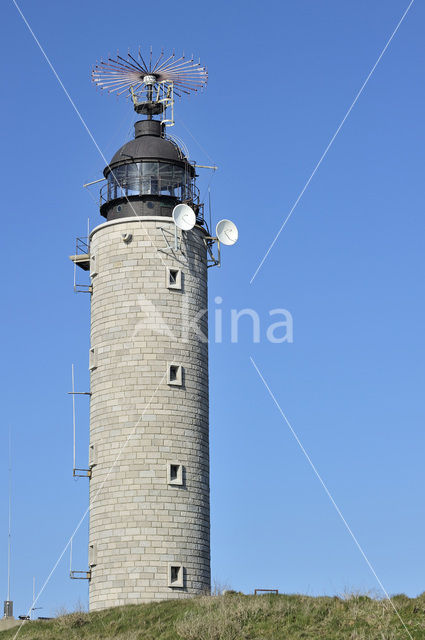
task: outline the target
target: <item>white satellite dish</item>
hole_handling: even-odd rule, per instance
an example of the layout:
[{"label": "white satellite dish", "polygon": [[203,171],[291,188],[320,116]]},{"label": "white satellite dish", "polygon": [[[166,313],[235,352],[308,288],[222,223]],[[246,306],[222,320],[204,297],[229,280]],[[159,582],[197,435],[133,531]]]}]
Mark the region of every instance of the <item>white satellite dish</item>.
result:
[{"label": "white satellite dish", "polygon": [[217,223],[216,228],[216,235],[218,239],[222,244],[227,245],[232,245],[236,243],[238,239],[238,230],[236,226],[231,220],[223,219]]},{"label": "white satellite dish", "polygon": [[194,227],[196,223],[196,217],[195,213],[191,207],[185,204],[179,204],[174,207],[172,214],[172,217],[176,226],[180,229],[188,231]]}]

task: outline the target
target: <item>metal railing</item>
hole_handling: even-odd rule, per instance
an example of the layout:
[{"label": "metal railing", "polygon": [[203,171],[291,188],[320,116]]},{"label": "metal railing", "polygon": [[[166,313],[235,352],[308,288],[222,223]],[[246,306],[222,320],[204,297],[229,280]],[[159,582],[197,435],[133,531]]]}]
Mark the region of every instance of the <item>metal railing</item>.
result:
[{"label": "metal railing", "polygon": [[77,237],[76,240],[76,253],[77,255],[82,254],[89,254],[90,250],[89,249],[89,238],[87,237]]},{"label": "metal railing", "polygon": [[199,203],[199,189],[194,183],[180,184],[170,184],[168,180],[156,178],[142,178],[136,183],[127,183],[113,184],[111,181],[101,187],[100,192],[100,205],[101,207],[108,202],[116,199],[142,195],[166,196],[173,197],[180,201]]}]

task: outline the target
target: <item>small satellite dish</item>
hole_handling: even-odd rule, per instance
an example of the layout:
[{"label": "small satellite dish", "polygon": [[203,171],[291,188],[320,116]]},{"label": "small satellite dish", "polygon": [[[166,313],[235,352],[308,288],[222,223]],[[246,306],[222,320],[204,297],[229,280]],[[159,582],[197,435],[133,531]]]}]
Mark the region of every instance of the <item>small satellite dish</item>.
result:
[{"label": "small satellite dish", "polygon": [[179,204],[174,207],[172,214],[172,217],[176,226],[177,227],[182,230],[190,230],[195,226],[196,222],[196,217],[195,213],[191,207],[185,204]]},{"label": "small satellite dish", "polygon": [[236,226],[231,220],[223,219],[217,223],[216,228],[216,235],[218,239],[222,244],[227,245],[232,245],[236,243],[238,239],[238,230]]}]

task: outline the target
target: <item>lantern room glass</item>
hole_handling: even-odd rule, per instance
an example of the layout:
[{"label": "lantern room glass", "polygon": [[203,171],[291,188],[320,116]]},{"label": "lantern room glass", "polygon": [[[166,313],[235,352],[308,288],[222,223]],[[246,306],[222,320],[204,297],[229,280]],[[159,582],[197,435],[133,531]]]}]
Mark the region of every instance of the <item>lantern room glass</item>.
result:
[{"label": "lantern room glass", "polygon": [[193,189],[193,180],[185,168],[171,163],[147,162],[131,163],[117,167],[109,173],[107,187],[107,200],[134,195],[162,195],[171,196],[181,200],[190,199]]}]

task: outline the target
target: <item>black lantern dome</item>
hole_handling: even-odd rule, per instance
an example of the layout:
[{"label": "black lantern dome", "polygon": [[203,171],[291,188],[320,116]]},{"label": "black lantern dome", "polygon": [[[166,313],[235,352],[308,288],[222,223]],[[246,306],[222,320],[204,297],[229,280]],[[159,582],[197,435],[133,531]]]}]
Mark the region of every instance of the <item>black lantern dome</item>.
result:
[{"label": "black lantern dome", "polygon": [[163,124],[157,120],[149,119],[135,122],[135,138],[122,146],[114,155],[110,163],[103,172],[107,182],[101,189],[101,202],[100,213],[108,220],[136,216],[171,216],[173,207],[180,202],[190,203],[195,209],[198,202],[197,188],[195,184],[195,169],[175,142],[165,137]]}]

